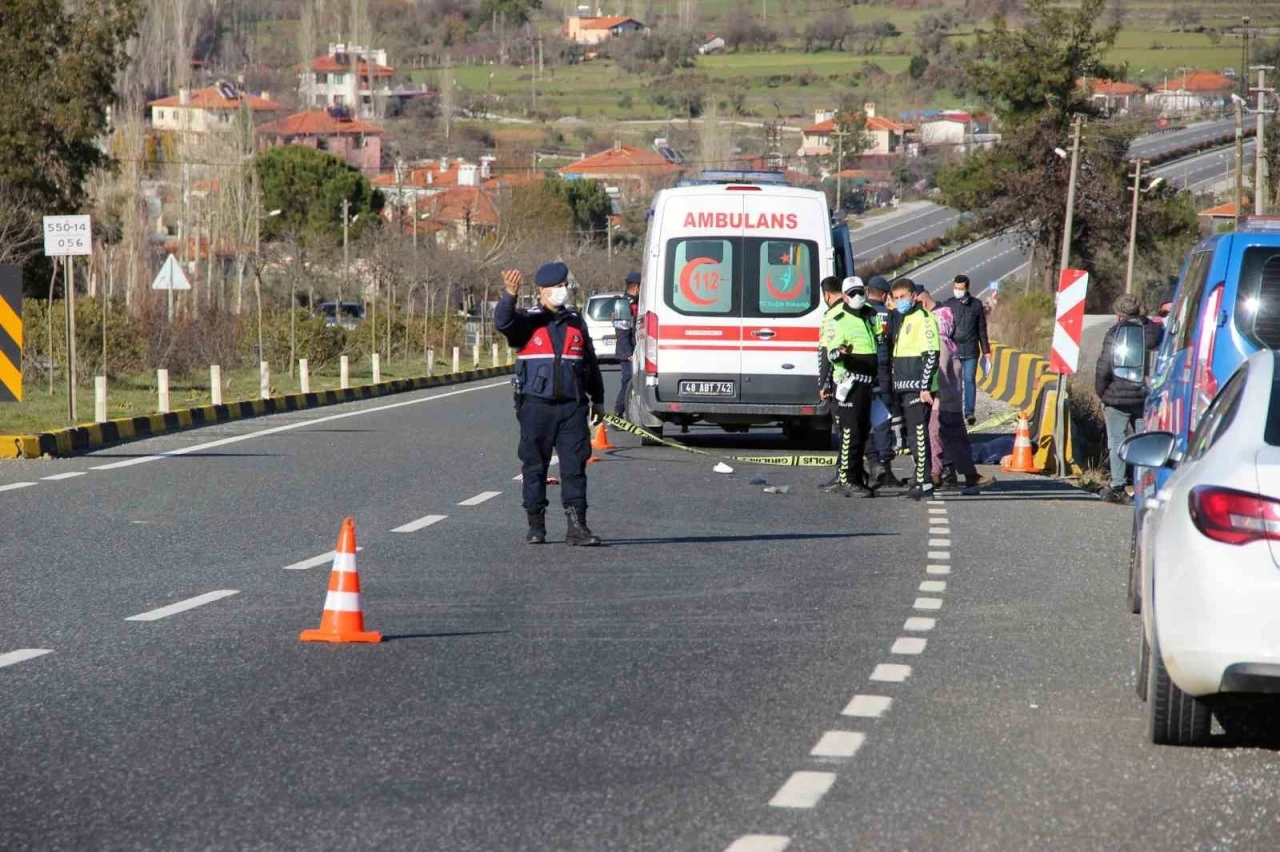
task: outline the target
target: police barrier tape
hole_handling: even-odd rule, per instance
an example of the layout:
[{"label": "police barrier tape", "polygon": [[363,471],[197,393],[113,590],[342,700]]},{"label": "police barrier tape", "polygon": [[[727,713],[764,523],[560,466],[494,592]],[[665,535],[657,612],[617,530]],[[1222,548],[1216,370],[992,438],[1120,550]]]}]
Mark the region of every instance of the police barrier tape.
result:
[{"label": "police barrier tape", "polygon": [[635,435],[649,441],[691,453],[714,458],[721,458],[747,464],[786,467],[831,467],[835,465],[837,456],[834,452],[826,453],[760,455],[722,455],[691,447],[656,435],[641,427],[613,414],[605,413],[602,417],[604,422],[618,429]]}]

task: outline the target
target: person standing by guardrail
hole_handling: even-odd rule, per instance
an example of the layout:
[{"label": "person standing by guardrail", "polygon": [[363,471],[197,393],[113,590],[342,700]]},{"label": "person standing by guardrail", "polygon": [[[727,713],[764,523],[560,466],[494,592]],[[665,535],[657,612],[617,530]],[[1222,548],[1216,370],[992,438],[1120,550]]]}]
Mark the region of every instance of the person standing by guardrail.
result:
[{"label": "person standing by guardrail", "polygon": [[941,344],[939,354],[939,390],[934,403],[930,426],[931,452],[931,477],[936,489],[943,485],[944,457],[956,473],[964,476],[965,482],[959,493],[966,496],[974,496],[980,493],[980,487],[993,481],[980,475],[973,461],[972,449],[963,415],[964,393],[964,376],[959,344],[954,340],[955,328],[954,316],[950,307],[940,307],[932,313],[937,322]]},{"label": "person standing by guardrail", "polygon": [[989,373],[991,366],[991,346],[988,336],[986,310],[983,304],[970,294],[970,279],[961,273],[955,277],[953,284],[953,296],[944,302],[942,306],[949,308],[954,319],[955,333],[954,337],[963,374],[963,412],[967,425],[972,426],[976,423],[976,411],[977,373],[980,362],[984,373]]},{"label": "person standing by guardrail", "polygon": [[[1144,350],[1149,351],[1159,346],[1163,333],[1162,327],[1141,316],[1141,306],[1136,296],[1121,293],[1114,301],[1113,310],[1118,320],[1106,333],[1095,371],[1095,390],[1102,404],[1110,457],[1110,486],[1102,492],[1103,499],[1112,503],[1127,504],[1133,501],[1125,489],[1128,478],[1128,468],[1119,455],[1119,449],[1131,426],[1134,433],[1143,431],[1145,403],[1148,391],[1141,368],[1117,368],[1117,354],[1126,355],[1117,349],[1117,333],[1124,327],[1140,328]],[[1146,352],[1133,358],[1120,357],[1121,362],[1134,361],[1141,364]]]}]

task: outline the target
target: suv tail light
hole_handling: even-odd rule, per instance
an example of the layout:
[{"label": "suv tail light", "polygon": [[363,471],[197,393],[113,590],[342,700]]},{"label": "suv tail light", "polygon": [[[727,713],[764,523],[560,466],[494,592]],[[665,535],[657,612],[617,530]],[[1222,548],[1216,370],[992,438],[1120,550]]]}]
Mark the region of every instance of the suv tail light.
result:
[{"label": "suv tail light", "polygon": [[1261,540],[1280,541],[1280,502],[1266,497],[1233,490],[1209,486],[1200,486],[1192,489],[1189,500],[1191,517],[1196,527],[1206,536],[1216,541],[1233,545],[1242,545]]},{"label": "suv tail light", "polygon": [[1194,433],[1202,416],[1216,395],[1219,386],[1213,371],[1213,360],[1218,329],[1217,322],[1223,294],[1223,284],[1219,283],[1207,298],[1200,320],[1199,341],[1196,357],[1194,386],[1192,392],[1191,420],[1188,424],[1188,434]]},{"label": "suv tail light", "polygon": [[644,371],[646,375],[657,375],[658,369],[658,350],[659,320],[656,312],[650,311],[645,315],[644,330]]}]

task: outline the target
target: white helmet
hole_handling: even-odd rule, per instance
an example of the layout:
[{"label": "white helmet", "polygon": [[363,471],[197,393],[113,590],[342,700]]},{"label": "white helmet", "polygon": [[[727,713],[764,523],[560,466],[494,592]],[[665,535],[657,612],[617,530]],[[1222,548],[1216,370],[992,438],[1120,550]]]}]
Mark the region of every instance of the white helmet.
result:
[{"label": "white helmet", "polygon": [[845,295],[850,295],[853,290],[865,290],[865,286],[863,280],[856,275],[847,277],[842,281],[842,290]]}]

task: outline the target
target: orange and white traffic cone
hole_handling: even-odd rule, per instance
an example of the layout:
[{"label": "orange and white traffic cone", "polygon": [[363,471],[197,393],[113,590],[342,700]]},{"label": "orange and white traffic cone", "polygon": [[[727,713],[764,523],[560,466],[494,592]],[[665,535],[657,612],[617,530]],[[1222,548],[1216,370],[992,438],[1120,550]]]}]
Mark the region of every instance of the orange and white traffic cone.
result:
[{"label": "orange and white traffic cone", "polygon": [[317,641],[339,643],[376,643],[382,640],[381,632],[365,631],[361,604],[359,578],[356,562],[357,549],[354,522],[350,516],[343,519],[336,549],[322,618],[318,629],[302,631],[299,638],[303,641]]},{"label": "orange and white traffic cone", "polygon": [[1019,416],[1015,437],[1014,452],[1002,466],[1002,470],[1008,472],[1037,474],[1042,472],[1034,466],[1034,451],[1030,435],[1030,430],[1028,418],[1024,413]]},{"label": "orange and white traffic cone", "polygon": [[592,450],[598,450],[605,451],[617,449],[615,445],[612,445],[608,437],[606,423],[600,422],[597,426],[591,444]]}]

